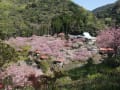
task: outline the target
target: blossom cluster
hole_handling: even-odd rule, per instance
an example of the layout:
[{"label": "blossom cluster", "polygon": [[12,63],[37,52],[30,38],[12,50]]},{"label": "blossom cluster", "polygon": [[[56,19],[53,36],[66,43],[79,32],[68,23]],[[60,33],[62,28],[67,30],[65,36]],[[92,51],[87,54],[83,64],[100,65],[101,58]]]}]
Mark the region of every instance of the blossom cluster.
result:
[{"label": "blossom cluster", "polygon": [[20,62],[22,63],[17,63],[13,64],[8,67],[3,71],[0,72],[0,79],[3,80],[7,77],[10,76],[12,78],[12,82],[14,86],[25,86],[27,83],[27,85],[31,84],[31,83],[28,78],[29,78],[30,75],[35,75],[35,77],[37,77],[43,74],[41,70],[42,69],[38,69],[28,65],[24,62]]},{"label": "blossom cluster", "polygon": [[68,60],[67,56],[68,57],[71,59],[76,60],[80,60],[84,59],[84,60],[88,59],[89,55],[90,56],[89,52],[90,53],[87,49],[86,47],[86,50],[81,50],[81,46],[83,45],[83,40],[81,38],[77,39],[68,40],[62,39],[58,37],[54,37],[50,36],[49,37],[43,36],[37,36],[33,35],[32,37],[21,37],[11,38],[7,41],[6,42],[11,45],[17,49],[22,49],[20,48],[27,45],[31,47],[30,51],[36,51],[36,50],[40,52],[42,54],[46,54],[55,58],[62,58],[66,60],[67,58]]},{"label": "blossom cluster", "polygon": [[118,28],[119,29],[113,28],[108,28],[108,29],[101,31],[101,32],[97,37],[97,45],[98,47],[111,48],[119,47],[120,45],[120,29]]},{"label": "blossom cluster", "polygon": [[88,60],[92,55],[92,53],[85,48],[81,49],[77,49],[79,50],[75,51],[73,55],[75,56],[73,58],[76,60],[85,61],[83,60]]}]

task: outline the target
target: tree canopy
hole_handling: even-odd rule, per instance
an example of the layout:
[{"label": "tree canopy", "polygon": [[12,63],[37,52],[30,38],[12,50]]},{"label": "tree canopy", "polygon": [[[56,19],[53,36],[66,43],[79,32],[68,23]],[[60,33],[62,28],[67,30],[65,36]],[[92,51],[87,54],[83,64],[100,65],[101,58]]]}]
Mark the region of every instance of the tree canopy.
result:
[{"label": "tree canopy", "polygon": [[[79,6],[73,3],[72,1],[68,0],[51,0],[47,1],[43,0],[5,0],[0,0],[0,37],[1,39],[5,39],[12,36],[30,36],[33,34],[40,35],[47,34],[51,34],[54,32],[60,32],[62,28],[62,30],[63,32],[68,33],[80,32],[86,30],[95,32],[95,30],[99,30],[98,29],[103,27],[103,24],[99,21],[96,18],[93,14],[82,7]],[[54,30],[58,29],[57,30],[57,31]],[[55,20],[56,19],[58,20]],[[68,30],[69,29],[71,30]]]},{"label": "tree canopy", "polygon": [[97,8],[94,10],[93,11],[94,15],[98,17],[100,19],[104,21],[106,25],[111,26],[118,26],[116,27],[120,26],[120,16],[119,18],[120,12],[120,0],[118,0],[114,3],[110,4]]}]

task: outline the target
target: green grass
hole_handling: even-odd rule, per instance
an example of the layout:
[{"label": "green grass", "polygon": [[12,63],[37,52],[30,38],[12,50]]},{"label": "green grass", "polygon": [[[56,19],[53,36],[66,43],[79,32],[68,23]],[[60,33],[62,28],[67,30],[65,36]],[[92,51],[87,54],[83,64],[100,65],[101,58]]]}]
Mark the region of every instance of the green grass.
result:
[{"label": "green grass", "polygon": [[72,69],[67,70],[69,71],[64,71],[64,76],[69,78],[70,80],[69,82],[65,83],[63,82],[68,80],[65,79],[65,78],[61,80],[60,78],[60,81],[58,77],[58,81],[60,82],[56,83],[56,89],[53,90],[119,90],[120,86],[119,84],[120,82],[120,66],[116,67],[112,67],[108,64],[107,64],[104,62],[103,62],[99,64],[92,64],[90,61],[89,63],[84,65],[84,66],[77,67]]},{"label": "green grass", "polygon": [[120,82],[120,67],[114,67],[116,68],[110,67],[111,66],[104,64],[106,63],[103,63],[99,64],[86,64],[85,66],[73,69],[66,72],[66,75],[70,77],[72,80],[73,81],[69,83],[59,87],[63,89],[60,90],[64,89],[63,90],[65,89],[66,90],[119,90],[120,86],[119,84]]},{"label": "green grass", "polygon": [[[67,72],[67,76],[68,75],[74,80],[80,79],[80,78],[84,77],[88,77],[88,76],[100,73],[103,71],[107,71],[111,70],[111,68],[102,64],[97,64],[99,65],[92,64],[90,65],[86,64],[85,66],[76,68],[71,70]],[[103,70],[103,68],[104,68],[104,69]]]}]

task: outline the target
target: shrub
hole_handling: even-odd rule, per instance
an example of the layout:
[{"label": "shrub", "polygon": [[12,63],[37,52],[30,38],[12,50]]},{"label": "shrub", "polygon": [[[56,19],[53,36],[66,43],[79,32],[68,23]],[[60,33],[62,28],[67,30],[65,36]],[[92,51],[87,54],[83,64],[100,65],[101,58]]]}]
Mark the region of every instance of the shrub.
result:
[{"label": "shrub", "polygon": [[45,60],[40,62],[39,62],[38,66],[42,69],[45,74],[48,70],[49,70],[50,66],[49,62]]},{"label": "shrub", "polygon": [[62,85],[67,84],[71,82],[72,82],[71,78],[67,76],[65,77],[63,77],[56,80],[56,84],[58,85]]},{"label": "shrub", "polygon": [[2,67],[4,65],[9,63],[13,61],[17,61],[18,57],[16,52],[14,48],[13,49],[10,45],[3,43],[1,40],[0,42],[0,67]]},{"label": "shrub", "polygon": [[109,59],[109,57],[104,60],[104,63],[109,66],[112,67],[116,67],[120,66],[120,57],[118,56],[116,57],[110,57]]}]

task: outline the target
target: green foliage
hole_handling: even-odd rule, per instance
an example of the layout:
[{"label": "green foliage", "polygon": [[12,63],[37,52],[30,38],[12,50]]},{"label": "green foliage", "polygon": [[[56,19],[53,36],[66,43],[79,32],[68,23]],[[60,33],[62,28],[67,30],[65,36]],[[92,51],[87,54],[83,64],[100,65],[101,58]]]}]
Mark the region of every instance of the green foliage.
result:
[{"label": "green foliage", "polygon": [[101,76],[101,74],[99,73],[95,73],[97,74],[89,75],[88,74],[88,78],[91,79],[95,79]]},{"label": "green foliage", "polygon": [[43,71],[45,73],[49,70],[50,66],[49,62],[45,60],[44,61],[40,61],[38,65]]},{"label": "green foliage", "polygon": [[73,70],[68,71],[67,75],[69,75],[73,80],[77,80],[81,78],[86,77],[89,75],[91,75],[97,72],[97,70],[95,65],[89,65],[88,67],[88,64],[84,66],[84,67],[72,69]]},{"label": "green foliage", "polygon": [[21,47],[22,51],[21,54],[25,55],[27,57],[29,51],[31,47],[26,45],[26,46]]},{"label": "green foliage", "polygon": [[94,14],[100,19],[104,21],[106,25],[111,26],[120,26],[120,16],[119,18],[120,12],[120,1],[118,0],[118,1],[112,4],[109,4],[98,8],[94,10],[93,11]]},{"label": "green foliage", "polygon": [[[0,2],[0,38],[2,39],[6,39],[12,36],[16,37],[17,36],[26,36],[28,37],[32,35],[33,34],[39,35],[56,33],[56,32],[58,33],[62,31],[66,33],[75,33],[79,32],[79,33],[85,30],[92,32],[90,33],[94,32],[95,34],[95,31],[103,27],[102,23],[101,22],[97,23],[98,21],[94,16],[94,15],[83,8],[78,6],[71,1],[69,0],[46,0],[48,1],[42,0],[2,0]],[[88,29],[89,27],[89,31]],[[55,20],[56,19],[58,20]]]},{"label": "green foliage", "polygon": [[19,59],[20,60],[28,60],[28,53],[30,49],[30,46],[23,46],[22,48],[21,46],[21,51],[19,52],[17,52]]},{"label": "green foliage", "polygon": [[70,77],[63,77],[56,80],[56,82],[57,85],[62,85],[67,84],[73,81],[71,79]]},{"label": "green foliage", "polygon": [[120,66],[120,56],[112,56],[114,57],[109,57],[105,59],[104,63],[109,66],[112,67],[116,67]]},{"label": "green foliage", "polygon": [[80,34],[86,31],[92,33],[90,34],[95,35],[98,30],[104,27],[104,23],[103,25],[102,22],[97,20],[92,13],[88,12],[85,10],[84,9],[82,10],[81,9],[83,8],[79,9],[81,10],[81,11],[75,13],[71,15],[72,14],[62,14],[53,18],[52,21],[52,25],[51,23],[53,34],[56,33],[64,32],[66,34],[70,33],[73,34]]},{"label": "green foliage", "polygon": [[120,73],[120,69],[119,67],[115,68],[105,65],[107,64],[102,63],[101,64],[95,65],[94,64],[90,65],[86,65],[81,68],[77,68],[73,70],[68,71],[68,74],[67,75],[73,79],[73,81],[69,83],[59,86],[59,88],[65,90],[63,89],[68,90],[77,90],[75,89],[80,90],[119,90],[120,86],[119,84],[120,82],[120,76],[119,78]]},{"label": "green foliage", "polygon": [[0,66],[1,68],[4,64],[8,64],[10,62],[18,60],[17,59],[17,55],[15,50],[13,50],[15,49],[9,46],[10,45],[3,43],[1,40],[0,42]]}]

